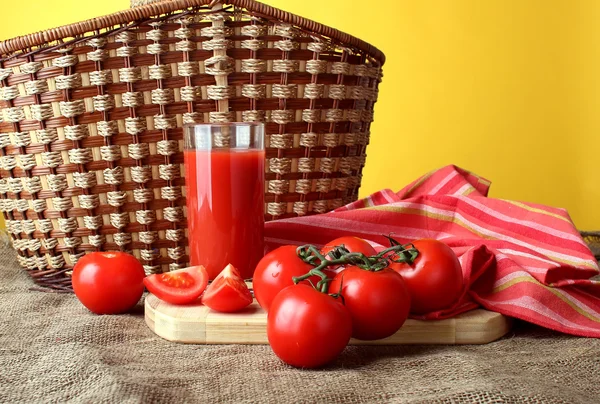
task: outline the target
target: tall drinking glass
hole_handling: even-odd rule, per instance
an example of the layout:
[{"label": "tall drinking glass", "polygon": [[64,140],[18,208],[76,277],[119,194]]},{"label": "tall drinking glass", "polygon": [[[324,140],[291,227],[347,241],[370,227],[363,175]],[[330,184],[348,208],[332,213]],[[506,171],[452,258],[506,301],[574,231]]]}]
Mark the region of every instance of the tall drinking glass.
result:
[{"label": "tall drinking glass", "polygon": [[264,142],[264,125],[260,123],[225,123],[223,124],[201,124],[187,125],[184,130],[184,155],[187,207],[188,235],[191,265],[203,265],[207,269],[210,279],[214,279],[228,263],[236,267],[244,278],[252,277],[254,269],[264,253],[264,163],[265,159]]}]

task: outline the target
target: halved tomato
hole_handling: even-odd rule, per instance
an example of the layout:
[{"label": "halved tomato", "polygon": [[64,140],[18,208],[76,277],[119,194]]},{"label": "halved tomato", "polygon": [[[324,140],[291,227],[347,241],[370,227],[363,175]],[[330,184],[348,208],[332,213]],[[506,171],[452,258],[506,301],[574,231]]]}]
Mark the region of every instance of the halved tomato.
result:
[{"label": "halved tomato", "polygon": [[229,263],[212,282],[207,288],[202,298],[202,303],[215,311],[224,312],[234,312],[239,311],[251,304],[253,300],[251,293],[237,269]]},{"label": "halved tomato", "polygon": [[206,270],[203,266],[194,266],[160,274],[155,274],[145,277],[143,283],[149,291],[163,301],[173,304],[179,305],[191,303],[198,299],[205,290],[208,283],[208,274]]}]

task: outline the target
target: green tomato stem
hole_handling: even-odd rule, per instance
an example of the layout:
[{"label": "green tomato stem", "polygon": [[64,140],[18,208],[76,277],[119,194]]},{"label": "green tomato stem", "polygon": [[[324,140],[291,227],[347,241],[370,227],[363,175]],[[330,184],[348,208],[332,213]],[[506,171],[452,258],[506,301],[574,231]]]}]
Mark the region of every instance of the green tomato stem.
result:
[{"label": "green tomato stem", "polygon": [[[332,280],[322,271],[328,267],[337,266],[354,265],[362,269],[375,272],[382,270],[388,267],[390,262],[401,262],[412,263],[418,255],[418,251],[412,244],[402,245],[390,237],[388,237],[392,246],[383,250],[379,254],[369,257],[362,253],[351,252],[343,246],[337,246],[324,256],[317,247],[309,244],[298,247],[296,251],[298,257],[308,264],[315,266],[309,272],[301,276],[291,278],[295,284],[314,276],[318,276],[320,279],[317,285],[311,284],[315,289],[323,293],[327,293],[329,284]],[[412,246],[408,250],[406,246]]]}]

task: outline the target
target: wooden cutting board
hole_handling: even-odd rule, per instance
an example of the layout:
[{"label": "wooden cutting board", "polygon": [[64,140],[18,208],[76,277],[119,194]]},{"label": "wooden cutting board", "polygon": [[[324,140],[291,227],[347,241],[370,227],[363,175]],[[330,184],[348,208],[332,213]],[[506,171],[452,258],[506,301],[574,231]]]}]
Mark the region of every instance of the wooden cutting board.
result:
[{"label": "wooden cutting board", "polygon": [[[182,306],[172,305],[162,301],[152,294],[148,294],[145,300],[145,320],[149,328],[159,336],[170,341],[197,344],[268,344],[266,332],[267,314],[255,301],[243,311],[236,313],[222,313],[216,312],[201,304],[195,304]],[[498,339],[506,334],[511,328],[511,319],[497,313],[478,309],[457,316],[451,319],[432,321],[425,321],[408,319],[397,333],[385,339],[373,341],[361,341],[352,339],[350,344],[378,345],[420,344],[485,344]]]}]

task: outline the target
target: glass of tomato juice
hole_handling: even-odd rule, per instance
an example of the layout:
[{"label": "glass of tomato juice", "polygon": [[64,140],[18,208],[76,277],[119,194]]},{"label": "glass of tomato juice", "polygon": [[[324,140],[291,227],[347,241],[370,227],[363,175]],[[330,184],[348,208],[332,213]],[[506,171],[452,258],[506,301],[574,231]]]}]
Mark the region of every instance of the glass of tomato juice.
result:
[{"label": "glass of tomato juice", "polygon": [[264,125],[260,123],[243,123],[187,124],[184,129],[184,157],[190,266],[203,265],[209,274],[210,279],[214,279],[226,265],[233,264],[245,279],[251,278],[258,262],[264,254],[264,180],[265,174]]}]

